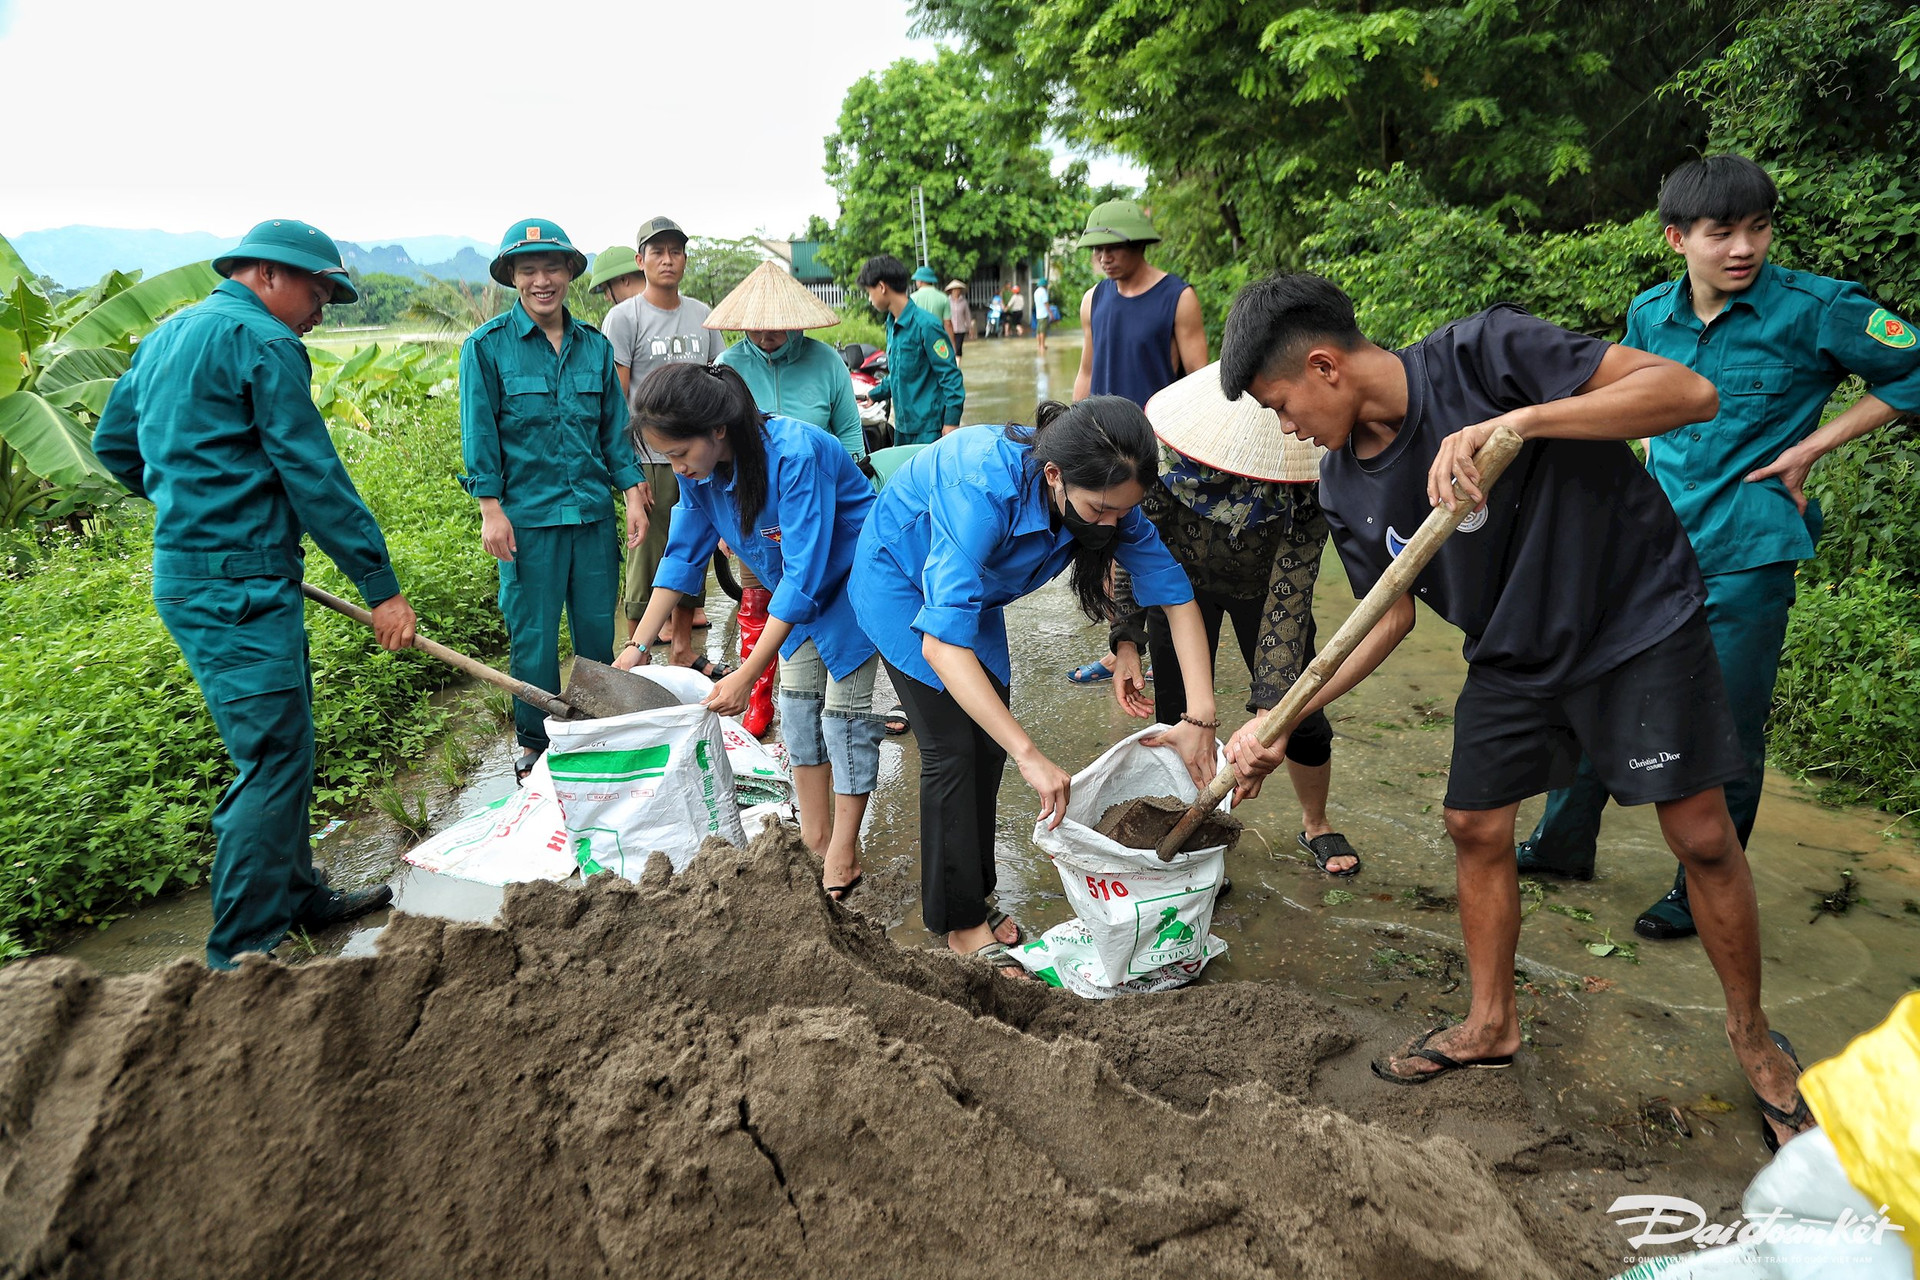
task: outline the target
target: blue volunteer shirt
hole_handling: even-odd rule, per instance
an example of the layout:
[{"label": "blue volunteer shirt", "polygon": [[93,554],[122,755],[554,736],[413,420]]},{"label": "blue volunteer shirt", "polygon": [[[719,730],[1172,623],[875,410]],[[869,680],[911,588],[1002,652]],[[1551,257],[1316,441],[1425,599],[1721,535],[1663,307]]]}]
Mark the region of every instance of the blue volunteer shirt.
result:
[{"label": "blue volunteer shirt", "polygon": [[875,500],[872,487],[840,442],[819,428],[791,418],[775,416],[766,420],[764,432],[768,477],[766,502],[748,530],[741,525],[734,475],[715,472],[700,481],[680,477],[680,500],[673,510],[665,556],[654,575],[654,586],[690,593],[698,590],[715,549],[722,538],[772,592],[769,614],[793,625],[780,654],[788,658],[811,639],[832,678],[843,679],[875,654],[875,646],[858,623],[847,589],[857,541]]},{"label": "blue volunteer shirt", "polygon": [[1815,549],[1812,533],[1780,478],[1748,483],[1743,477],[1766,466],[1818,428],[1823,408],[1841,381],[1858,374],[1873,393],[1896,410],[1920,410],[1920,348],[1912,325],[1883,308],[1859,285],[1769,264],[1706,325],[1696,317],[1686,277],[1640,294],[1630,309],[1625,344],[1687,365],[1716,384],[1721,409],[1712,421],[1673,430],[1650,441],[1650,467],[1688,533],[1703,574],[1721,574],[1810,557]]},{"label": "blue volunteer shirt", "polygon": [[[1010,662],[1003,606],[1043,586],[1070,565],[1074,543],[1068,529],[1053,527],[1050,494],[1037,466],[1029,470],[1031,446],[1007,439],[1001,426],[981,425],[955,431],[922,449],[895,472],[874,504],[856,553],[851,594],[860,618],[884,658],[901,671],[936,690],[945,688],[921,653],[924,636],[973,650],[985,668],[1003,683],[1010,683]],[[1142,605],[1174,605],[1193,601],[1189,578],[1164,547],[1153,525],[1136,506],[1121,519],[1116,559],[1132,575],[1135,600]]]}]

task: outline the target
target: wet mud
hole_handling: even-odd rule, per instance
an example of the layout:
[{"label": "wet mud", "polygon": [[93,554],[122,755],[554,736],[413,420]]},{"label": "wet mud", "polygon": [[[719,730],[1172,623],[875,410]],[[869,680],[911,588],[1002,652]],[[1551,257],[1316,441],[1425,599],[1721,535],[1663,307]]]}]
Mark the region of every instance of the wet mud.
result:
[{"label": "wet mud", "polygon": [[[885,1276],[1005,1266],[1120,1276],[1552,1277],[1565,1240],[1529,1226],[1489,1160],[1452,1135],[1414,1139],[1301,1100],[1302,1085],[1355,1042],[1355,1030],[1333,1010],[1278,982],[1199,988],[1155,999],[1093,1004],[927,949],[905,949],[819,893],[817,866],[790,831],[772,829],[744,852],[713,841],[682,875],[511,887],[496,925],[399,916],[374,955],[285,967],[254,960],[226,976],[185,961],[138,977],[105,978],[70,960],[49,957],[0,970],[0,1276],[332,1277],[356,1257],[394,1280],[447,1276]],[[1525,1105],[1498,1087],[1459,1092],[1454,1104],[1489,1125],[1524,1123]]]},{"label": "wet mud", "polygon": [[[1173,796],[1153,796],[1133,799],[1110,806],[1093,828],[1127,849],[1157,850],[1161,842],[1168,838],[1190,809],[1190,804]],[[1224,845],[1230,850],[1238,841],[1244,826],[1236,819],[1217,810],[1208,814],[1175,852],[1182,853]]]}]

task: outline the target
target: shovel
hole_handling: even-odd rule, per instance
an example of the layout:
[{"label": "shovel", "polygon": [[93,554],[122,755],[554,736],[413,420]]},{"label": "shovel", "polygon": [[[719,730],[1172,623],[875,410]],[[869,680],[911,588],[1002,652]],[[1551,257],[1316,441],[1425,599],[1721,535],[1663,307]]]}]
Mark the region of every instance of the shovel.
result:
[{"label": "shovel", "polygon": [[[643,677],[577,656],[564,697],[559,696],[512,677],[417,633],[411,646],[504,691],[558,719],[590,719],[679,705],[679,700],[660,685]],[[371,612],[303,581],[300,589],[308,598],[355,621],[372,626]]]},{"label": "shovel", "polygon": [[[1302,713],[1309,702],[1391,607],[1401,597],[1471,510],[1470,504],[1465,510],[1435,507],[1384,574],[1275,707],[1261,721],[1257,736],[1263,746],[1271,746]],[[1226,764],[1154,851],[1162,861],[1171,861],[1190,836],[1237,784],[1234,767]],[[1516,433],[1504,426],[1497,429],[1475,456],[1482,493],[1488,492],[1524,443]],[[1456,480],[1453,490],[1457,504],[1469,501]]]}]

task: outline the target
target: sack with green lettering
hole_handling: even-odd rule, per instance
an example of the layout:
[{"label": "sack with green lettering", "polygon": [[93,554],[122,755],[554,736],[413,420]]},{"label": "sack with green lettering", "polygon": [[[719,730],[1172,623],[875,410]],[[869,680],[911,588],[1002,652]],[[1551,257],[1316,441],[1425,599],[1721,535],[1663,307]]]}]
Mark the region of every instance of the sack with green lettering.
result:
[{"label": "sack with green lettering", "polygon": [[705,707],[690,704],[601,719],[545,722],[552,742],[545,758],[565,820],[574,857],[584,877],[605,870],[637,881],[652,850],[663,851],[676,871],[686,867],[707,837],[718,836],[743,847],[746,840],[720,718]]},{"label": "sack with green lettering", "polygon": [[1208,934],[1199,957],[1180,963],[1171,964],[1116,986],[1106,986],[1099,980],[1104,973],[1091,932],[1077,917],[1055,926],[1015,950],[1014,956],[1028,971],[1049,984],[1087,999],[1109,999],[1120,995],[1153,993],[1185,985],[1209,962],[1226,954],[1227,944],[1215,935]]},{"label": "sack with green lettering", "polygon": [[[1140,740],[1166,730],[1157,725],[1131,735],[1074,776],[1065,817],[1056,829],[1037,822],[1032,841],[1054,861],[1075,916],[1090,940],[1092,960],[1083,969],[1088,980],[1112,989],[1174,969],[1196,974],[1209,958],[1208,941],[1214,902],[1225,873],[1224,845],[1181,854],[1163,863],[1152,850],[1128,849],[1093,828],[1111,806],[1135,798],[1170,795],[1189,803],[1199,794],[1178,754],[1169,747],[1146,747]],[[1215,747],[1218,766],[1226,763],[1223,751]]]}]

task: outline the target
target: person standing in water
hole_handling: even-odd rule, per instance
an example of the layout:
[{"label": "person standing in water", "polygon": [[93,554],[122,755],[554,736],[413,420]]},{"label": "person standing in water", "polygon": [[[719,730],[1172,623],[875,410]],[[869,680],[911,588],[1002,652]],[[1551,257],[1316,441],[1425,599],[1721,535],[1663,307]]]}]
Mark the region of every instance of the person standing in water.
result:
[{"label": "person standing in water", "polygon": [[729,367],[674,366],[650,374],[634,395],[633,428],[683,479],[681,501],[648,607],[616,664],[626,669],[646,662],[647,648],[685,591],[697,584],[718,542],[724,538],[771,595],[760,643],[738,670],[720,680],[704,703],[720,715],[737,716],[747,707],[753,688],[780,655],[782,729],[794,764],[803,838],[823,860],[823,889],[838,902],[862,883],[858,836],[877,776],[881,720],[871,712],[877,648],[859,624],[847,588],[857,542],[875,498],[871,485],[838,440],[812,424],[761,412],[740,375]]},{"label": "person standing in water", "polygon": [[[866,454],[863,429],[846,365],[833,348],[805,336],[802,330],[837,325],[841,317],[775,263],[763,263],[715,307],[705,323],[712,331],[743,331],[746,338],[723,351],[715,364],[733,369],[747,385],[761,412],[809,423],[834,435],[857,464]],[[744,559],[741,564],[740,657],[751,658],[768,619],[772,593]],[[770,664],[755,682],[742,724],[757,737],[768,730],[774,717],[773,692],[778,668]]]},{"label": "person standing in water", "polygon": [[1009,710],[1011,671],[1003,606],[1036,590],[1071,565],[1073,591],[1088,617],[1104,622],[1114,608],[1107,584],[1115,561],[1130,568],[1139,599],[1163,606],[1188,675],[1188,709],[1181,723],[1148,743],[1176,749],[1199,787],[1215,773],[1217,723],[1202,618],[1187,580],[1137,506],[1156,474],[1158,448],[1141,408],[1117,397],[1095,397],[1072,407],[1042,403],[1033,428],[978,426],[959,430],[909,458],[884,487],[862,533],[851,576],[851,599],[911,716],[921,751],[920,814],[923,920],[954,952],[984,960],[1009,973],[1022,972],[1007,950],[1022,938],[1017,923],[991,912],[987,900],[995,885],[994,835],[1001,775],[1009,755],[1040,799],[1040,818],[1057,827],[1070,797],[1071,776],[1047,757]]}]

